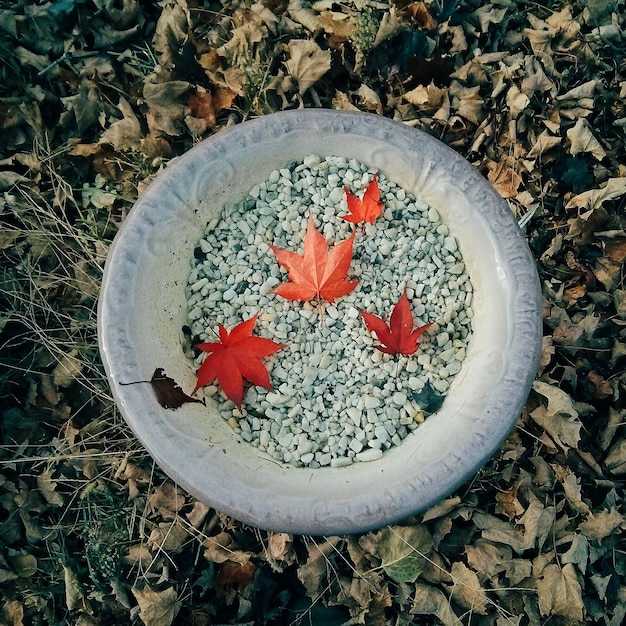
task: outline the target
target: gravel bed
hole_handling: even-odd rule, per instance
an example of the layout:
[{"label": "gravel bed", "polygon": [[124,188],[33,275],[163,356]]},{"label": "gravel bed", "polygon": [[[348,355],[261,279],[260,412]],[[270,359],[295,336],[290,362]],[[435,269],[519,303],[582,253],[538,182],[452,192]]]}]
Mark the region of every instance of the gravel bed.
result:
[{"label": "gravel bed", "polygon": [[[215,399],[225,420],[247,442],[278,461],[306,467],[337,466],[380,458],[385,450],[400,443],[430,413],[438,410],[455,375],[460,371],[471,332],[472,287],[455,240],[435,210],[386,178],[384,174],[355,160],[310,155],[301,161],[271,173],[267,181],[255,185],[243,201],[223,211],[222,217],[209,223],[193,258],[187,289],[189,323],[194,341],[214,341],[218,322],[229,328],[259,312],[254,334],[288,345],[265,361],[274,389],[248,387],[241,413],[214,384],[204,388],[205,395]],[[317,302],[293,302],[270,292],[288,276],[267,244],[301,253],[309,215],[330,244],[349,238],[354,226],[339,217],[347,214],[344,186],[360,197],[376,173],[385,213],[372,224],[358,225],[350,276],[360,280],[356,290],[332,303],[322,303],[322,320]],[[437,321],[423,336],[419,352],[409,357],[386,355],[375,349],[377,338],[366,329],[359,311],[366,310],[387,320],[405,285],[416,325]],[[205,355],[198,355],[194,364],[198,367]]]}]

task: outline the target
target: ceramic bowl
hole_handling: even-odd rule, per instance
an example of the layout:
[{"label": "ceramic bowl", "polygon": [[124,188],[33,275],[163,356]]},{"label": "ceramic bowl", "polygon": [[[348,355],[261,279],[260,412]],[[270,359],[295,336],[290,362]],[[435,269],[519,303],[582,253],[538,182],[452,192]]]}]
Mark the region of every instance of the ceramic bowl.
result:
[{"label": "ceramic bowl", "polygon": [[[431,507],[469,479],[495,453],[517,421],[537,371],[541,341],[540,287],[534,261],[509,207],[475,168],[451,149],[428,134],[373,114],[313,109],[277,113],[224,129],[170,163],[138,200],[109,249],[98,312],[100,350],[113,395],[125,421],[163,470],[188,492],[218,510],[259,528],[314,535],[356,533],[396,522]],[[150,384],[122,384],[150,378],[158,367],[189,393],[196,383],[193,363],[182,354],[183,327],[187,322],[185,287],[194,250],[208,221],[219,214],[222,208],[243,198],[253,185],[268,178],[269,173],[311,153],[355,158],[383,172],[389,178],[435,207],[456,238],[474,286],[473,334],[461,372],[456,377],[441,409],[379,460],[338,468],[301,469],[271,461],[240,439],[219,414],[215,404],[188,403],[175,410],[160,407]]]}]

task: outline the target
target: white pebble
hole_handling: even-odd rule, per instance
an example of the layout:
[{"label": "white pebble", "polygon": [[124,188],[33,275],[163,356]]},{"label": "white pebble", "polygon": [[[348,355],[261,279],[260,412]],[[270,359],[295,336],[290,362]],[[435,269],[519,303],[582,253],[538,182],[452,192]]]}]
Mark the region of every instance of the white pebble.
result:
[{"label": "white pebble", "polygon": [[372,409],[376,408],[380,406],[380,399],[376,397],[372,396],[367,396],[364,400],[364,407],[367,409]]},{"label": "white pebble", "polygon": [[383,451],[380,449],[370,449],[357,453],[355,457],[357,461],[364,462],[374,461],[380,459],[383,455]]}]

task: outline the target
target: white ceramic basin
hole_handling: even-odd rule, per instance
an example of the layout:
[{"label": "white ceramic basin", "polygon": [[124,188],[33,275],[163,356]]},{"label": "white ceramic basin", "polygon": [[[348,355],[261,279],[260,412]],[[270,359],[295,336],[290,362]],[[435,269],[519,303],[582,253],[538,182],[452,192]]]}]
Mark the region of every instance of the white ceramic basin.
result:
[{"label": "white ceramic basin", "polygon": [[[137,202],[109,250],[98,311],[100,349],[114,398],[129,426],[164,471],[191,494],[219,510],[252,525],[271,530],[313,534],[346,534],[383,526],[429,508],[475,474],[497,450],[517,421],[536,373],[541,346],[541,307],[539,283],[533,258],[508,206],[474,167],[448,147],[427,134],[378,116],[362,113],[312,109],[271,114],[221,131],[172,162]],[[473,334],[461,372],[457,376],[441,409],[379,460],[340,468],[300,469],[268,460],[235,435],[212,404],[186,404],[176,410],[161,408],[149,384],[119,385],[148,378],[160,367],[189,393],[195,384],[194,366],[181,349],[183,325],[187,323],[185,287],[193,252],[209,220],[217,215],[224,205],[240,200],[255,183],[265,180],[270,172],[312,153],[355,158],[382,171],[389,178],[435,207],[456,237],[474,287]]]}]

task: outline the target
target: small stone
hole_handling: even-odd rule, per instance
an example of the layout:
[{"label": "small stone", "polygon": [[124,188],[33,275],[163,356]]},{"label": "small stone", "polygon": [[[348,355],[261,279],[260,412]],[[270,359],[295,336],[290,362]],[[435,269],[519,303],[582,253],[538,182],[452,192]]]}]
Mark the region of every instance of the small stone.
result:
[{"label": "small stone", "polygon": [[457,360],[452,360],[447,364],[446,368],[450,376],[454,376],[460,372],[462,365],[460,364],[462,363]]},{"label": "small stone", "polygon": [[347,457],[339,457],[332,459],[330,465],[334,468],[339,468],[348,466],[352,464],[352,459],[351,459]]},{"label": "small stone", "polygon": [[383,444],[384,443],[389,439],[389,434],[384,426],[380,425],[375,427],[374,432],[376,439],[380,440]]},{"label": "small stone", "polygon": [[339,203],[343,200],[345,193],[342,187],[335,187],[331,192],[329,196],[330,201],[335,204]]},{"label": "small stone", "polygon": [[397,406],[401,407],[406,403],[407,399],[407,395],[401,392],[397,392],[393,394],[392,399],[393,404]]},{"label": "small stone", "polygon": [[329,453],[322,453],[314,455],[316,456],[314,457],[321,467],[322,466],[330,465],[332,460],[331,454]]},{"label": "small stone", "polygon": [[280,179],[281,175],[279,170],[274,170],[269,174],[268,179],[271,183],[277,183]]},{"label": "small stone", "polygon": [[314,460],[314,454],[310,452],[303,454],[300,459],[301,463],[305,464],[303,465],[307,465],[310,463]]},{"label": "small stone", "polygon": [[357,439],[355,438],[350,441],[349,446],[355,453],[358,453],[362,451],[363,447],[363,443]]},{"label": "small stone", "polygon": [[380,459],[383,455],[383,451],[380,449],[369,449],[356,454],[356,460],[362,462],[367,462],[374,461]]},{"label": "small stone", "polygon": [[444,331],[445,332],[441,332],[436,335],[436,343],[438,347],[442,347],[446,345],[450,340],[449,334],[448,333]]},{"label": "small stone", "polygon": [[321,163],[321,159],[320,155],[312,154],[307,156],[303,159],[303,163],[306,167],[310,168],[313,168],[317,166]]},{"label": "small stone", "polygon": [[361,422],[362,411],[355,407],[349,407],[346,409],[346,413],[350,419],[354,422],[355,426],[360,426]]},{"label": "small stone", "polygon": [[270,434],[267,430],[262,430],[259,435],[259,444],[266,449],[269,444],[270,440]]},{"label": "small stone", "polygon": [[192,284],[191,286],[191,290],[195,292],[201,290],[204,286],[208,284],[209,280],[205,277]]},{"label": "small stone", "polygon": [[364,402],[364,407],[367,409],[373,409],[379,407],[381,403],[380,404],[380,399],[374,396],[366,396]]},{"label": "small stone", "polygon": [[189,320],[194,321],[201,318],[203,315],[202,309],[199,307],[197,307],[190,311],[188,315]]}]

